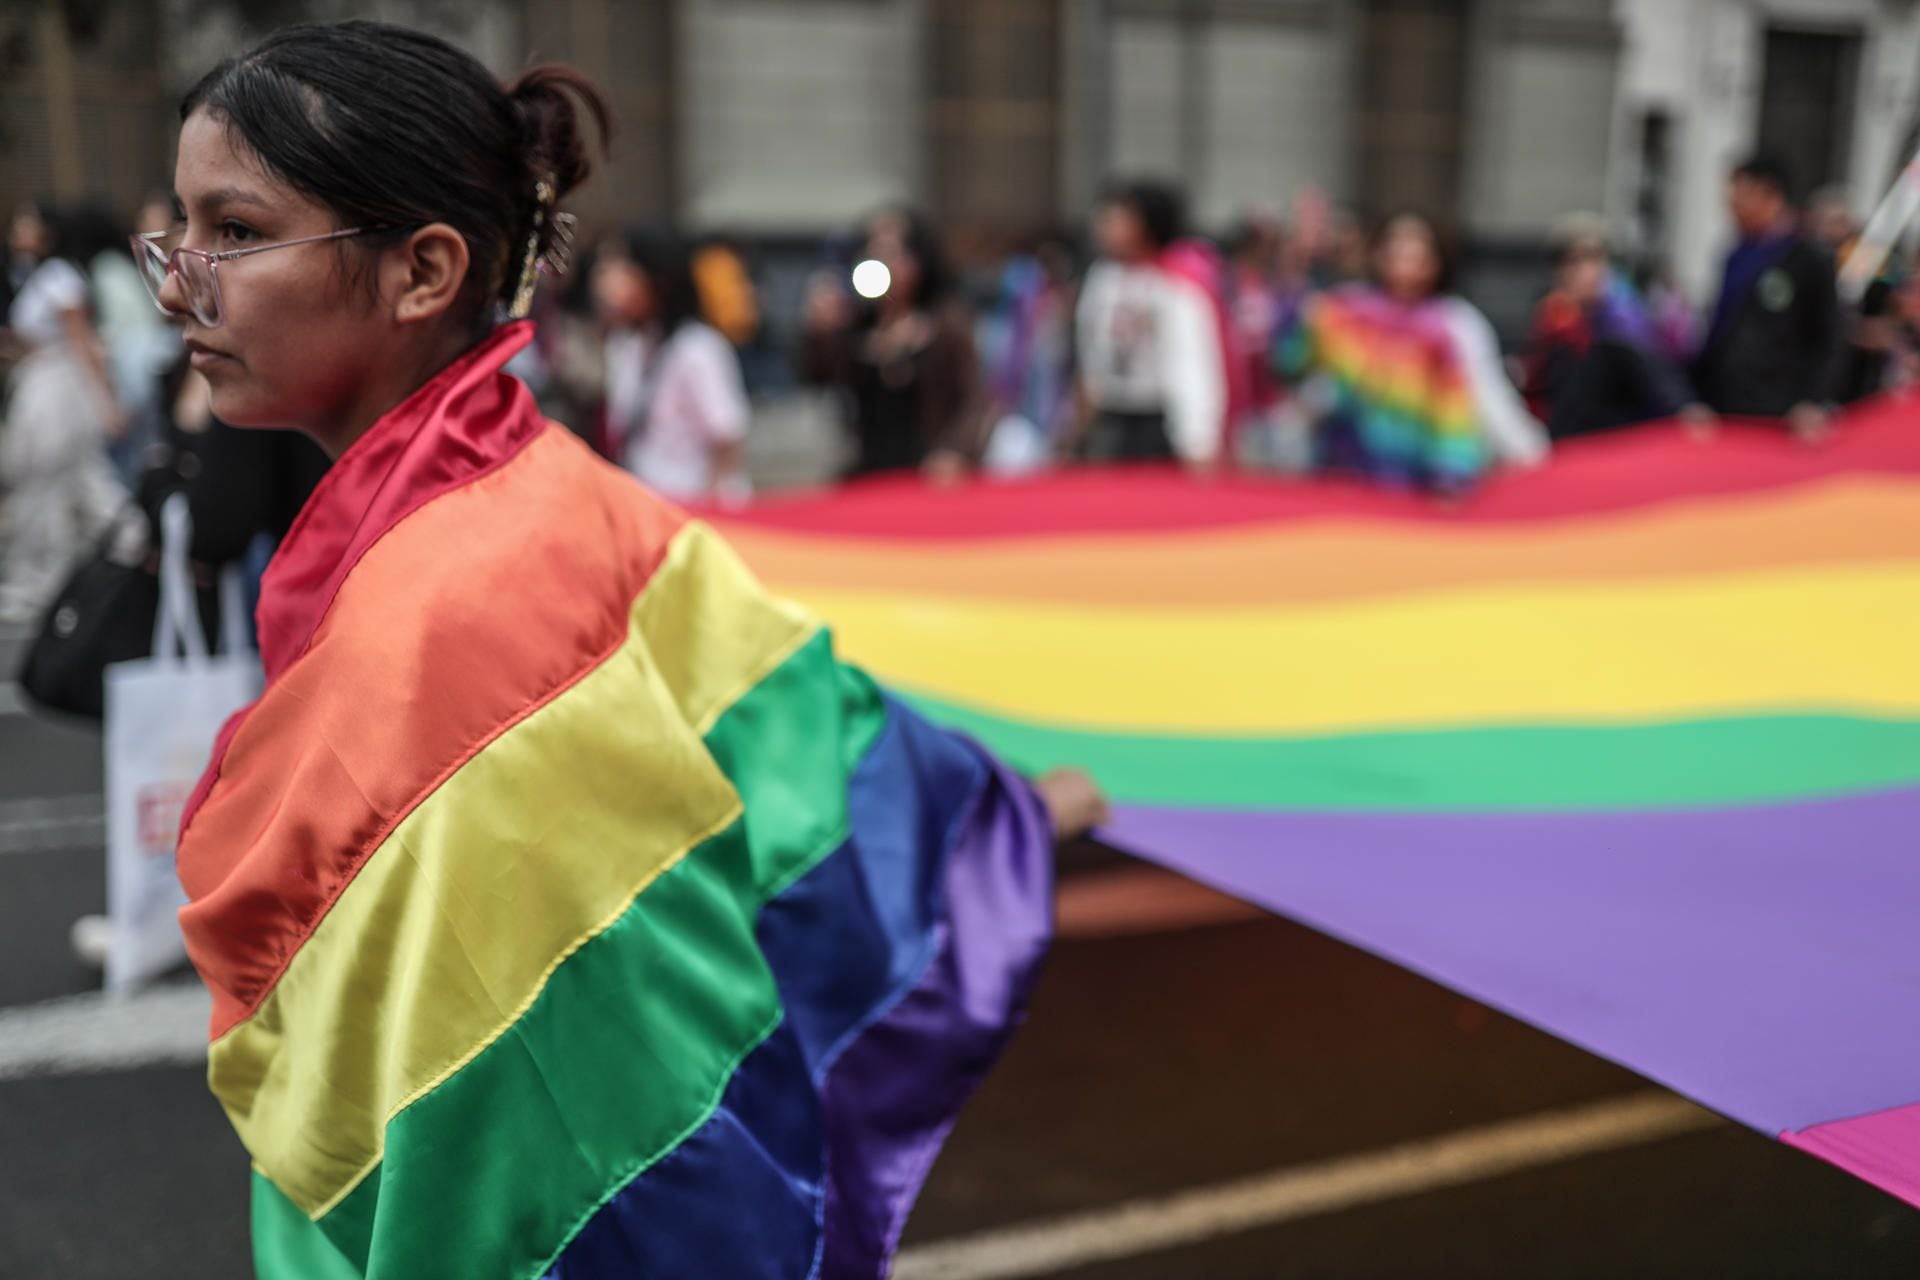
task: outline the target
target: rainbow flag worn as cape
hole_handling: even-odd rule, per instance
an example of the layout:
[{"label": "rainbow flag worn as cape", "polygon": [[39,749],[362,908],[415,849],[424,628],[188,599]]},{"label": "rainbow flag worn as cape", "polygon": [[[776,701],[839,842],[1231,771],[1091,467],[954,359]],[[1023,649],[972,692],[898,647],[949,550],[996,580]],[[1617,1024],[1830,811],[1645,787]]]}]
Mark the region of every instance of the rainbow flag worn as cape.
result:
[{"label": "rainbow flag worn as cape", "polygon": [[1861,411],[1817,450],[1770,432],[1730,430],[1703,444],[1668,426],[1574,443],[1542,471],[1501,475],[1460,508],[1340,484],[1191,483],[1169,471],[1113,471],[938,494],[901,483],[761,509],[729,524],[729,538],[766,579],[821,611],[849,653],[938,721],[966,728],[1018,765],[1086,764],[1120,802],[1112,840],[1446,982],[1920,1203],[1920,533],[1920,427],[1914,409],[1890,402]]},{"label": "rainbow flag worn as cape", "polygon": [[829,635],[807,612],[767,597],[711,529],[655,499],[539,415],[526,389],[499,369],[532,334],[524,323],[502,330],[377,423],[328,474],[268,572],[259,615],[267,691],[224,735],[178,847],[190,952],[214,996],[210,1081],[253,1158],[255,1261],[266,1279],[882,1275],[909,1205],[958,1106],[997,1054],[1020,1010],[1050,927],[1050,831],[1030,788],[964,739],[930,725],[835,658]]}]

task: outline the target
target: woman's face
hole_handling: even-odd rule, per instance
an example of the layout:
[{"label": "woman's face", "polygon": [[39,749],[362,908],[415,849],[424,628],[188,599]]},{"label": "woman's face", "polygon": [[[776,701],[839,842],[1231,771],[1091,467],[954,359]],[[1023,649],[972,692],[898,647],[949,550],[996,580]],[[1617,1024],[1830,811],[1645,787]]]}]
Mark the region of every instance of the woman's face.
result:
[{"label": "woman's face", "polygon": [[1420,300],[1432,294],[1439,278],[1440,260],[1433,231],[1418,219],[1402,217],[1393,221],[1384,232],[1377,256],[1377,268],[1383,288],[1394,297],[1407,301]]},{"label": "woman's face", "polygon": [[921,275],[920,263],[909,246],[904,228],[891,222],[884,223],[876,219],[865,246],[863,256],[883,263],[889,271],[889,294],[907,299],[918,298]]},{"label": "woman's face", "polygon": [[1332,218],[1329,234],[1329,258],[1338,271],[1350,278],[1357,278],[1365,275],[1368,258],[1368,242],[1364,229],[1354,216],[1338,211]]},{"label": "woman's face", "polygon": [[52,251],[52,233],[45,220],[37,209],[31,206],[23,206],[14,213],[9,226],[8,244],[11,252],[37,260],[46,258]]},{"label": "woman's face", "polygon": [[1604,251],[1583,249],[1569,254],[1559,270],[1559,288],[1576,302],[1587,304],[1597,300],[1603,292],[1608,278],[1608,259]]},{"label": "woman's face", "polygon": [[1236,261],[1242,266],[1255,271],[1266,272],[1271,270],[1277,258],[1281,238],[1277,229],[1263,225],[1252,231],[1238,247],[1235,254]]},{"label": "woman's face", "polygon": [[1102,254],[1117,261],[1132,262],[1151,256],[1151,249],[1143,222],[1138,213],[1127,205],[1116,201],[1104,205],[1097,213],[1094,227],[1095,239]]},{"label": "woman's face", "polygon": [[1728,182],[1727,197],[1732,218],[1741,234],[1751,237],[1763,235],[1777,226],[1785,207],[1785,201],[1778,191],[1771,185],[1743,175],[1735,175]]},{"label": "woman's face", "polygon": [[[391,344],[391,326],[368,293],[368,283],[346,269],[349,255],[364,252],[354,241],[305,244],[223,262],[217,267],[222,312],[219,325],[207,328],[191,315],[178,274],[170,274],[160,294],[163,305],[180,317],[194,366],[207,378],[215,416],[232,425],[304,428],[321,437],[344,416]],[[215,253],[328,233],[341,225],[329,209],[272,177],[250,151],[238,150],[223,121],[202,109],[182,124],[173,184],[186,217],[183,246]]]},{"label": "woman's face", "polygon": [[608,323],[623,327],[642,327],[652,319],[656,308],[654,291],[647,273],[629,258],[623,248],[615,243],[603,247],[597,255],[590,279],[591,290],[597,310]]}]

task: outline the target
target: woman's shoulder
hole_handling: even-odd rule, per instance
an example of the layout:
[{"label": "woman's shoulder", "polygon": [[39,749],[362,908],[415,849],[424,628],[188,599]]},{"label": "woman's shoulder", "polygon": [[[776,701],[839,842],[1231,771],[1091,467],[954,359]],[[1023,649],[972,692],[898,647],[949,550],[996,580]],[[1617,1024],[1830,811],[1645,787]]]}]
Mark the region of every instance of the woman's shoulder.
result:
[{"label": "woman's shoulder", "polygon": [[732,343],[715,328],[699,320],[681,324],[662,349],[662,377],[675,379],[691,378],[707,382],[723,379],[737,379],[739,375],[738,355]]},{"label": "woman's shoulder", "polygon": [[1497,336],[1489,319],[1477,306],[1465,298],[1456,294],[1446,294],[1435,297],[1427,304],[1456,336],[1476,343],[1491,342],[1497,346]]},{"label": "woman's shoulder", "polygon": [[1790,242],[1782,256],[1782,262],[1802,271],[1833,271],[1835,264],[1834,255],[1820,243],[1803,236],[1795,236]]},{"label": "woman's shoulder", "polygon": [[707,361],[735,356],[732,343],[714,327],[702,320],[690,320],[680,324],[665,347],[678,358],[689,358]]},{"label": "woman's shoulder", "polygon": [[349,656],[357,652],[356,637],[391,651],[402,644],[390,625],[396,608],[419,620],[416,637],[429,648],[454,635],[482,652],[515,642],[533,618],[552,606],[562,617],[623,610],[686,518],[596,455],[566,428],[551,422],[513,457],[478,480],[431,498],[370,544],[346,574],[327,609],[333,649]]},{"label": "woman's shoulder", "polygon": [[86,275],[69,260],[52,256],[35,268],[22,287],[21,296],[32,294],[46,297],[62,306],[78,305],[85,300],[88,284]]},{"label": "woman's shoulder", "polygon": [[29,283],[36,279],[45,284],[62,284],[76,282],[85,285],[87,274],[73,260],[60,256],[53,256],[42,261],[32,274]]}]

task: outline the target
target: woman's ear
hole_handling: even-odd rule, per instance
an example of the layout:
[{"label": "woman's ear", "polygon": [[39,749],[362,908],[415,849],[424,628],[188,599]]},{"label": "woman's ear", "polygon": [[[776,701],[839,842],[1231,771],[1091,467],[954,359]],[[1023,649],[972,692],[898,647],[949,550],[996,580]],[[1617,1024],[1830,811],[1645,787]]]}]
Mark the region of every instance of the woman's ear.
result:
[{"label": "woman's ear", "polygon": [[465,238],[448,224],[435,222],[419,227],[400,245],[388,252],[382,270],[385,277],[383,295],[392,299],[394,320],[402,324],[436,320],[451,310],[465,283],[470,260]]}]

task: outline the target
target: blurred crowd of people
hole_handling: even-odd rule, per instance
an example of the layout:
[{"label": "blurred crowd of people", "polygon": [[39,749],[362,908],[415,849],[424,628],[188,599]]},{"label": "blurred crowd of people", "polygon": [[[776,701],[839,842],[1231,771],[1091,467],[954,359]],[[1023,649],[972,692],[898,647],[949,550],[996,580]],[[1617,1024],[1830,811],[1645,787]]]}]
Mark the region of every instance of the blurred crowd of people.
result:
[{"label": "blurred crowd of people", "polygon": [[[945,483],[976,469],[1015,473],[1058,464],[1172,460],[1202,473],[1224,467],[1346,474],[1442,494],[1468,489],[1493,467],[1544,463],[1557,440],[1678,416],[1704,431],[1721,417],[1778,419],[1808,439],[1825,433],[1836,407],[1920,375],[1920,292],[1890,265],[1857,312],[1839,305],[1834,271],[1859,231],[1843,199],[1824,191],[1800,210],[1784,168],[1756,155],[1728,175],[1733,240],[1715,296],[1695,309],[1664,273],[1623,262],[1599,216],[1570,214],[1553,235],[1550,281],[1523,342],[1505,354],[1489,321],[1457,291],[1458,250],[1447,227],[1415,211],[1397,211],[1370,228],[1310,190],[1287,213],[1256,213],[1216,241],[1191,230],[1177,188],[1153,182],[1116,182],[1101,196],[1088,235],[1041,234],[983,275],[957,271],[932,224],[910,209],[883,209],[806,286],[790,356],[802,381],[832,391],[846,426],[845,477],[914,469]],[[726,264],[725,287],[699,280],[690,304],[710,323],[723,310],[752,319],[685,344],[677,335],[687,252],[637,254],[634,233],[599,244],[590,256],[638,267],[614,278],[596,264],[572,303],[557,295],[550,310],[572,318],[570,343],[542,344],[558,366],[594,371],[570,393],[575,404],[601,404],[592,437],[646,480],[681,498],[739,500],[748,492],[739,461],[748,415],[719,336],[737,348],[758,333],[758,307],[726,302],[754,289],[739,247],[712,241],[693,253]],[[567,357],[555,347],[586,345],[594,357]],[[700,395],[652,392],[659,387],[701,387]],[[655,448],[683,460],[649,462]]]},{"label": "blurred crowd of people", "polygon": [[[1178,189],[1152,181],[1116,182],[1102,194],[1084,251],[1078,234],[1042,234],[984,274],[959,271],[928,219],[906,208],[879,211],[810,277],[792,324],[769,326],[747,248],[722,236],[691,242],[653,228],[616,228],[585,241],[569,280],[543,290],[535,306],[536,340],[513,365],[553,415],[644,481],[676,499],[737,505],[752,496],[744,449],[753,417],[748,374],[777,330],[794,334],[781,356],[801,382],[829,390],[845,422],[844,477],[917,470],[936,483],[1069,463],[1176,462],[1202,474],[1223,468],[1342,473],[1445,496],[1467,490],[1494,467],[1542,465],[1558,440],[1676,416],[1705,431],[1720,417],[1777,419],[1809,440],[1828,432],[1836,406],[1920,379],[1920,286],[1892,261],[1855,310],[1838,302],[1834,268],[1859,232],[1844,199],[1825,191],[1799,207],[1788,172],[1757,155],[1728,175],[1733,238],[1714,297],[1696,310],[1660,271],[1630,269],[1597,216],[1569,215],[1553,235],[1550,282],[1522,345],[1505,354],[1488,319],[1456,290],[1456,243],[1446,226],[1415,211],[1397,211],[1369,228],[1310,189],[1286,213],[1254,212],[1218,241],[1192,231]],[[170,200],[154,197],[125,229],[106,211],[23,206],[10,221],[0,358],[9,367],[1,449],[0,618],[31,619],[128,502],[183,487],[196,497],[196,561],[225,564],[282,535],[327,461],[305,442],[256,440],[213,423],[172,328],[146,295],[125,232],[165,238],[175,221]]]}]

